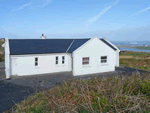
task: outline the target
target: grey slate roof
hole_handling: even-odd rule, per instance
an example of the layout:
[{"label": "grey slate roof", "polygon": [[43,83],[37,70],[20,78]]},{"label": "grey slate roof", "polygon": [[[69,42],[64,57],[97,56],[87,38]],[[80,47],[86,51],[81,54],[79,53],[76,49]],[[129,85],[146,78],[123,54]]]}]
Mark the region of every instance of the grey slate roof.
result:
[{"label": "grey slate roof", "polygon": [[74,41],[68,52],[72,53],[72,52],[82,45],[90,39],[77,39],[75,40]]},{"label": "grey slate roof", "polygon": [[[10,55],[15,55],[32,54],[38,54],[55,53],[65,53],[68,48],[74,39],[9,39],[10,53]],[[71,53],[83,44],[91,38],[87,38],[89,39],[75,39],[74,43],[72,45],[68,51],[70,53]]]},{"label": "grey slate roof", "polygon": [[[32,54],[38,54],[55,53],[65,53],[67,51],[68,53],[72,53],[74,51],[89,40],[91,39],[89,38],[85,39],[9,39],[10,53],[10,55],[15,55]],[[114,50],[118,50],[110,44],[102,38],[103,39],[99,39],[102,41],[107,45],[113,49]],[[72,42],[72,46],[71,44]]]}]

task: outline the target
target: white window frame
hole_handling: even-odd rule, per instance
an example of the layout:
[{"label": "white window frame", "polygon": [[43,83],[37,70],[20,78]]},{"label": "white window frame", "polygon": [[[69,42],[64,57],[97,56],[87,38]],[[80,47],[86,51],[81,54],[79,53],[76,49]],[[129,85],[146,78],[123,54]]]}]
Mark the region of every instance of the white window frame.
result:
[{"label": "white window frame", "polygon": [[[101,56],[100,59],[101,59],[100,62],[103,63],[107,63],[107,57],[108,56]],[[106,58],[102,58],[102,57],[106,57]]]},{"label": "white window frame", "polygon": [[[82,65],[89,65],[89,62],[90,62],[90,57],[82,57]],[[84,58],[88,58],[88,60],[83,60]],[[84,64],[84,63],[87,63],[87,64]],[[88,62],[88,63],[87,62]]]},{"label": "white window frame", "polygon": [[[35,67],[39,66],[38,65],[38,57],[35,57]],[[37,62],[37,66],[36,64]],[[36,61],[36,59],[37,59],[37,60]]]}]

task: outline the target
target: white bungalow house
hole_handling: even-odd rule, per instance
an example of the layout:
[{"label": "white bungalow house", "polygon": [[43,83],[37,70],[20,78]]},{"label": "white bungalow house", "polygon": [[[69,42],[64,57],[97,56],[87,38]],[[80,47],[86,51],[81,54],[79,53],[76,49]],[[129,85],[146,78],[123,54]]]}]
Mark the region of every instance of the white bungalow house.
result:
[{"label": "white bungalow house", "polygon": [[5,38],[5,44],[3,44],[3,47],[5,47],[5,66],[6,78],[10,78],[12,76],[16,75],[20,76],[27,75],[31,75],[42,74],[60,72],[70,72],[72,71],[73,76],[84,75],[89,74],[106,72],[115,70],[115,66],[119,66],[119,54],[120,50],[114,45],[104,38],[100,39],[96,37],[92,38],[86,39],[44,39],[46,38],[40,39],[11,39]]}]

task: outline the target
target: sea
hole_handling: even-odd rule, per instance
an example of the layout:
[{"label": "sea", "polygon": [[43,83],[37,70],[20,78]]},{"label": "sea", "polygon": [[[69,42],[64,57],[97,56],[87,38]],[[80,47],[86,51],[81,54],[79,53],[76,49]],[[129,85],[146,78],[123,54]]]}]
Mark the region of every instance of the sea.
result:
[{"label": "sea", "polygon": [[[149,45],[150,47],[150,41],[113,41],[111,42],[115,45],[122,45],[135,46],[142,46]],[[150,50],[144,50],[142,49],[130,48],[121,47],[118,49],[123,50],[135,51],[142,52],[150,52]]]}]

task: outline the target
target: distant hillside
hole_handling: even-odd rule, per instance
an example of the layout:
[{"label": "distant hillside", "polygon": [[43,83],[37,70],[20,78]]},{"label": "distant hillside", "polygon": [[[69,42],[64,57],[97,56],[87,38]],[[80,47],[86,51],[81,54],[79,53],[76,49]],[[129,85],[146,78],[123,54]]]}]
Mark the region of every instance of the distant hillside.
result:
[{"label": "distant hillside", "polygon": [[150,45],[150,41],[110,41],[115,45]]}]

